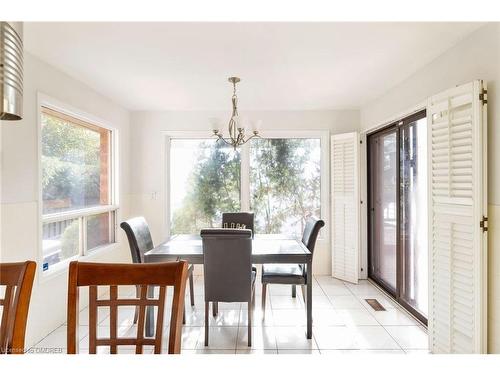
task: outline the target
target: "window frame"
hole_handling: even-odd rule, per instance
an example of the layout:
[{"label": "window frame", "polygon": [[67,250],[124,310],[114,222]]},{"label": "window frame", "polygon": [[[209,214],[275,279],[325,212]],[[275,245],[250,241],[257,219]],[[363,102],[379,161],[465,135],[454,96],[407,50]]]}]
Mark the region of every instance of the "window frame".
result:
[{"label": "window frame", "polygon": [[[38,246],[38,257],[41,270],[40,281],[45,281],[66,271],[71,261],[76,260],[88,260],[101,253],[116,248],[118,241],[117,225],[119,218],[118,159],[118,130],[106,121],[42,93],[37,92],[37,127],[38,149]],[[44,214],[43,209],[42,164],[42,117],[43,107],[51,110],[109,131],[109,144],[110,148],[109,157],[109,204],[86,208],[76,209],[60,212]],[[50,266],[48,270],[43,271],[43,225],[70,219],[75,219],[79,221],[79,243],[78,254]],[[110,213],[110,238],[113,242],[91,249],[87,249],[87,219],[91,216],[103,213]]]},{"label": "window frame", "polygon": [[[320,139],[321,170],[320,183],[320,203],[322,219],[329,223],[330,215],[330,169],[329,165],[330,151],[330,130],[258,130],[262,138],[303,139],[313,138]],[[216,139],[211,136],[209,128],[208,130],[190,131],[162,131],[164,138],[164,143],[162,159],[164,160],[164,166],[162,169],[163,177],[162,196],[165,198],[163,223],[164,233],[162,233],[163,238],[171,238],[170,230],[171,226],[170,216],[171,212],[170,207],[170,143],[171,139],[208,139],[212,138],[215,143]],[[241,146],[241,180],[240,203],[242,211],[250,211],[250,145],[247,143]],[[330,237],[329,229],[326,225],[321,231],[321,235],[318,238],[318,242],[328,242]]]}]

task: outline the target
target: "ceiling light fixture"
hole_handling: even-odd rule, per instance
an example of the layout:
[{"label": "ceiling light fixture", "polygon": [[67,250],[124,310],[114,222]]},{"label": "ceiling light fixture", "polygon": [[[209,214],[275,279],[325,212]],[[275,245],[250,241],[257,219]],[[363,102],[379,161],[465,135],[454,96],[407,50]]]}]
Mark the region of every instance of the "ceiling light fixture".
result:
[{"label": "ceiling light fixture", "polygon": [[222,133],[218,129],[214,129],[213,132],[214,136],[218,137],[217,142],[221,140],[225,143],[232,146],[236,150],[237,147],[243,145],[251,139],[255,137],[261,138],[257,130],[253,130],[253,135],[248,138],[245,138],[245,129],[241,126],[240,119],[238,114],[237,103],[238,99],[236,93],[236,84],[241,81],[239,77],[229,77],[228,81],[233,84],[232,107],[232,114],[228,126],[229,134],[229,138],[224,138]]},{"label": "ceiling light fixture", "polygon": [[23,115],[23,24],[20,22],[12,22],[0,21],[0,120],[4,121],[21,120]]}]

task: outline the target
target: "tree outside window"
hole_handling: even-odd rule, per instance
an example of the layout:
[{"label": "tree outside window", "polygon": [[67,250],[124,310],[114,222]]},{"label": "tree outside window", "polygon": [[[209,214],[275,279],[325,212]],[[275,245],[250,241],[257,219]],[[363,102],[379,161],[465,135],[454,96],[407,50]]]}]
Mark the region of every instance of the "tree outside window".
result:
[{"label": "tree outside window", "polygon": [[239,212],[241,205],[241,173],[248,173],[250,184],[250,207],[255,213],[255,233],[277,233],[297,236],[301,236],[306,218],[311,215],[320,215],[320,139],[253,139],[249,145],[250,149],[249,158],[250,170],[242,171],[240,149],[236,150],[212,139],[171,139],[170,148],[170,194],[171,234],[191,234],[198,233],[202,227],[220,227],[222,212]]}]

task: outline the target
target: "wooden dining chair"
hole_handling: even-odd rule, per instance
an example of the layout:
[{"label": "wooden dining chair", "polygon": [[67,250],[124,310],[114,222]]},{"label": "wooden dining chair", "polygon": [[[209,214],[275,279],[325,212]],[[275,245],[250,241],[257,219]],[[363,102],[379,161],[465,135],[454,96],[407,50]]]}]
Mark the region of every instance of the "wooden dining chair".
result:
[{"label": "wooden dining chair", "polygon": [[0,330],[0,354],[23,354],[28,313],[34,277],[36,270],[36,263],[32,261],[15,263],[4,263],[0,264],[0,286],[5,287],[4,299],[0,299],[0,306],[2,306],[2,314]]},{"label": "wooden dining chair", "polygon": [[[67,332],[67,354],[74,354],[78,352],[78,346],[79,288],[89,286],[89,354],[95,354],[98,346],[109,346],[111,354],[117,354],[117,346],[128,345],[135,346],[136,354],[142,354],[144,346],[154,346],[154,354],[161,354],[164,315],[167,286],[174,286],[171,314],[168,354],[179,354],[181,349],[182,320],[186,282],[188,273],[188,265],[185,261],[148,264],[126,264],[90,263],[74,261],[70,263],[68,287]],[[117,337],[117,318],[119,306],[139,306],[139,313],[136,337]],[[109,307],[110,313],[110,332],[108,338],[97,338],[97,321],[98,307]],[[146,310],[148,306],[157,307],[156,330],[153,337],[145,337],[145,330]],[[139,286],[140,293],[137,298],[118,298],[118,286]],[[98,299],[97,286],[109,286],[109,298]],[[148,297],[148,287],[159,287],[159,298]]]}]

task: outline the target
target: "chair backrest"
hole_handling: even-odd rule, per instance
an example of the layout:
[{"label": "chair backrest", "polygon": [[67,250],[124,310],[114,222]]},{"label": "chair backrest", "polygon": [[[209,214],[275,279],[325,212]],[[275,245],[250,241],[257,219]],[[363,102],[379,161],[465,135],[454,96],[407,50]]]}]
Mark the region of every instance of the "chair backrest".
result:
[{"label": "chair backrest", "polygon": [[205,301],[234,302],[250,301],[252,282],[252,268],[251,257],[252,249],[251,230],[247,229],[232,229],[220,228],[218,229],[202,229],[201,234],[203,247],[204,261],[204,283]]},{"label": "chair backrest", "polygon": [[2,306],[2,314],[0,330],[0,354],[23,354],[27,319],[33,282],[36,269],[36,263],[32,261],[16,263],[4,263],[0,264],[0,286],[5,290],[3,298],[0,298],[0,306]]},{"label": "chair backrest", "polygon": [[302,243],[308,248],[311,253],[313,253],[318,235],[321,228],[325,225],[324,221],[313,216],[311,216],[307,219],[302,238]]},{"label": "chair backrest", "polygon": [[252,239],[254,235],[254,213],[244,212],[238,212],[234,213],[222,213],[222,228],[243,229],[250,229],[252,232]]},{"label": "chair backrest", "polygon": [[144,254],[154,247],[149,227],[144,217],[135,217],[121,223],[120,226],[125,232],[127,236],[131,253],[132,259],[134,263],[144,263]]},{"label": "chair backrest", "polygon": [[[137,354],[141,354],[145,345],[154,347],[154,354],[161,354],[164,311],[167,286],[174,286],[168,349],[168,353],[173,354],[180,353],[185,289],[188,272],[188,265],[185,261],[163,263],[141,264],[88,263],[75,261],[70,263],[68,292],[67,329],[67,348],[68,354],[74,354],[78,352],[78,329],[79,305],[78,300],[80,287],[89,287],[89,353],[95,354],[98,346],[109,346],[111,354],[117,353],[117,346],[124,345],[135,345]],[[138,306],[139,310],[136,337],[117,337],[117,315],[119,306]],[[109,306],[110,314],[110,334],[108,338],[97,338],[97,319],[98,307]],[[144,337],[146,309],[147,306],[153,306],[157,308],[155,333],[153,337]],[[130,297],[123,299],[118,299],[118,286],[139,286],[140,291],[139,298]],[[99,299],[97,291],[98,286],[109,286],[109,298]],[[147,296],[148,286],[159,287],[159,297],[155,298]]]}]

